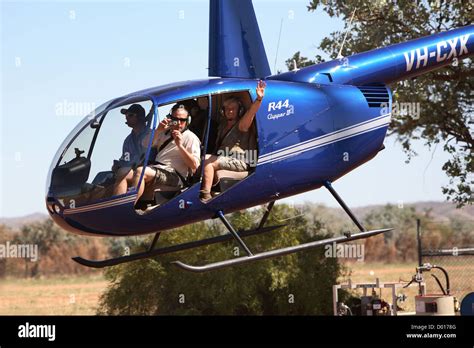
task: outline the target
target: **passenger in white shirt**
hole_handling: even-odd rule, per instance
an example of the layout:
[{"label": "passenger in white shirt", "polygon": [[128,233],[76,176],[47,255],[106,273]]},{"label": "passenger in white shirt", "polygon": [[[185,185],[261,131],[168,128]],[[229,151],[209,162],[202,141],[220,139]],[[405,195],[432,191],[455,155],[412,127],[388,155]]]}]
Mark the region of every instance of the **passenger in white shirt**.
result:
[{"label": "passenger in white shirt", "polygon": [[[165,118],[159,125],[155,132],[152,145],[158,149],[158,153],[156,157],[156,164],[145,167],[143,179],[140,185],[137,197],[137,202],[142,195],[146,185],[152,185],[159,188],[160,185],[176,187],[177,190],[185,185],[184,181],[190,174],[194,174],[200,164],[200,142],[197,136],[187,128],[191,118],[189,112],[181,105],[175,105],[172,110],[171,118]],[[136,188],[144,167],[138,167],[134,177],[134,186]]]}]

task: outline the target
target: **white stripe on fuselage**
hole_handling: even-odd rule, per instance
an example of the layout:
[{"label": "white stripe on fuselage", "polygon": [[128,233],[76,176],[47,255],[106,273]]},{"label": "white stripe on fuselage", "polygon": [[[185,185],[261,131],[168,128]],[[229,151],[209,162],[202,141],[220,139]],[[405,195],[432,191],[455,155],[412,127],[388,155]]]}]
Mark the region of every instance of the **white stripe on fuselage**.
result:
[{"label": "white stripe on fuselage", "polygon": [[371,119],[369,119],[365,121],[339,130],[334,132],[328,133],[322,136],[315,138],[310,139],[284,148],[277,150],[273,152],[262,155],[262,156],[258,159],[263,160],[270,156],[274,156],[283,151],[286,151],[293,148],[302,146],[311,142],[317,139],[341,132],[370,123],[383,118],[390,115],[391,114],[385,114],[378,117]]},{"label": "white stripe on fuselage", "polygon": [[259,158],[258,164],[263,164],[280,160],[289,157],[323,146],[361,134],[386,126],[390,123],[391,114],[385,114],[380,117],[354,125],[345,128],[304,142],[299,144],[290,146],[264,155]]}]

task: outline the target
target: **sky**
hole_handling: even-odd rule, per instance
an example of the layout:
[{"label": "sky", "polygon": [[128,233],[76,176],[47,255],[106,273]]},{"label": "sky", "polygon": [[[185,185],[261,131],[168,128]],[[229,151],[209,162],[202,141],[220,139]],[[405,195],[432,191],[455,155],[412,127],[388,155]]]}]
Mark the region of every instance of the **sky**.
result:
[{"label": "sky", "polygon": [[[0,156],[0,217],[11,217],[46,211],[44,202],[46,178],[52,159],[63,140],[88,111],[108,100],[142,89],[176,81],[206,78],[208,61],[208,0],[159,1],[1,1],[1,23]],[[445,200],[440,188],[449,182],[441,168],[448,157],[440,146],[434,151],[420,142],[414,143],[419,156],[406,165],[406,156],[394,138],[386,138],[386,148],[372,160],[335,182],[334,187],[350,206],[358,206],[389,203],[402,204],[419,201]],[[317,49],[319,42],[333,31],[342,30],[344,23],[320,11],[308,12],[306,8],[310,0],[254,0],[254,6],[272,72],[279,70],[286,71],[284,61],[298,51],[309,58],[323,53]],[[321,189],[287,199],[290,203],[309,201],[334,206],[338,205],[329,193]]]}]

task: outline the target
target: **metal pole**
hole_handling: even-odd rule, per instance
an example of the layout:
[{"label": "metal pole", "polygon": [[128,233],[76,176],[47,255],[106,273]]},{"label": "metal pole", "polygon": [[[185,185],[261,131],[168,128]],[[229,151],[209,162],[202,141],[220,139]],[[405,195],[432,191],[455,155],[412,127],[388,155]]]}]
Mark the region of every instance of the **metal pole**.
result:
[{"label": "metal pole", "polygon": [[357,226],[361,232],[365,232],[366,230],[361,223],[342,199],[334,189],[329,181],[324,181],[324,185],[333,196],[338,202],[351,219]]},{"label": "metal pole", "polygon": [[420,219],[418,219],[416,220],[417,226],[417,236],[418,262],[419,266],[421,266],[423,265],[422,254],[421,233],[421,223]]}]

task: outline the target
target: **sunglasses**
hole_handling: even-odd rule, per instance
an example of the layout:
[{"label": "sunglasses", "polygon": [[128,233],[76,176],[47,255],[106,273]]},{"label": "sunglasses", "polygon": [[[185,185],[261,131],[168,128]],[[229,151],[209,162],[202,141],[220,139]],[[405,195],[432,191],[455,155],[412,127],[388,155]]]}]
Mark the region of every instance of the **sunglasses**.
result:
[{"label": "sunglasses", "polygon": [[185,119],[181,118],[171,117],[171,120],[174,120],[182,123],[187,122],[187,118],[183,118]]}]

